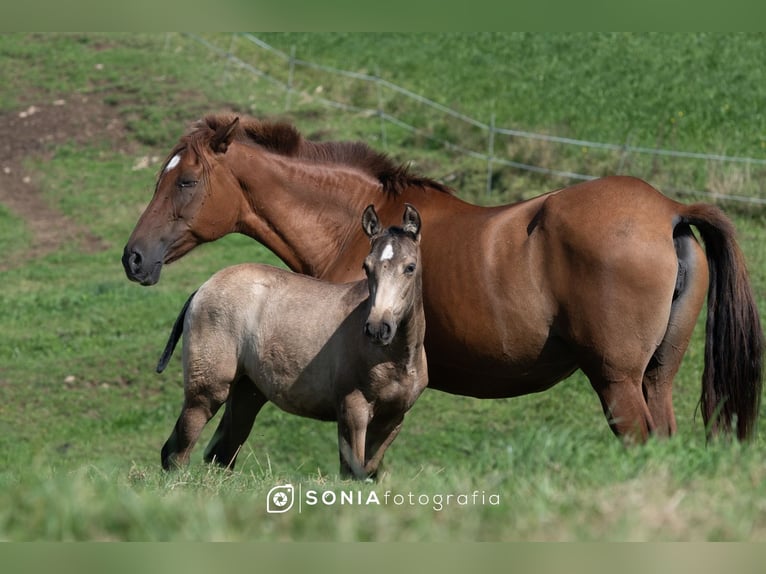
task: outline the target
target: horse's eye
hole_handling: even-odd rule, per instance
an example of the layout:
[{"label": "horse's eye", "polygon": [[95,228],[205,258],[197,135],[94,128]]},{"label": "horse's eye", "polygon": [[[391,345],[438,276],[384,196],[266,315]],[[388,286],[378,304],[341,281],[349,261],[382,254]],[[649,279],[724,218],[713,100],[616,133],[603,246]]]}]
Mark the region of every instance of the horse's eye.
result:
[{"label": "horse's eye", "polygon": [[408,275],[413,274],[416,268],[416,267],[415,263],[409,263],[405,268],[404,273]]},{"label": "horse's eye", "polygon": [[195,187],[198,182],[198,180],[186,179],[182,179],[177,181],[177,186],[182,189],[187,188]]}]

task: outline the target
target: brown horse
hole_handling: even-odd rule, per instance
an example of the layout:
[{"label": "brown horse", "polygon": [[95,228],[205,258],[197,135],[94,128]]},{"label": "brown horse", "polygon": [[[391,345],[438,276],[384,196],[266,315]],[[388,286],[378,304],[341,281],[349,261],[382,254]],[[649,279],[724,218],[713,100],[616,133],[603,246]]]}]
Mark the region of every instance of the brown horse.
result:
[{"label": "brown horse", "polygon": [[[395,219],[406,201],[417,207],[423,220],[422,255],[430,387],[458,394],[487,398],[516,396],[546,390],[580,368],[589,378],[614,433],[629,440],[643,441],[651,434],[666,436],[676,431],[671,387],[707,293],[708,308],[701,402],[707,434],[735,432],[742,440],[754,434],[760,403],[763,336],[746,266],[731,223],[718,207],[706,204],[684,205],[667,198],[645,182],[631,177],[608,177],[568,187],[514,205],[486,208],[464,202],[438,182],[416,176],[360,143],[307,142],[292,126],[212,115],[199,122],[171,151],[158,177],[154,195],[125,246],[123,264],[128,277],[145,285],[157,283],[162,265],[176,260],[196,246],[233,232],[245,233],[267,246],[293,270],[336,282],[359,278],[367,244],[355,221],[362,207],[373,202],[384,223]],[[692,225],[700,232],[706,250],[695,240]]]},{"label": "brown horse", "polygon": [[[164,370],[183,332],[184,406],[171,435],[162,450],[162,465],[166,469],[186,463],[203,427],[230,396],[250,396],[252,401],[244,405],[249,420],[248,431],[258,411],[269,400],[287,412],[316,419],[337,421],[341,474],[361,479],[375,475],[384,454],[401,429],[404,416],[427,385],[426,358],[423,343],[425,329],[420,258],[420,218],[413,206],[406,205],[402,226],[383,229],[372,204],[363,213],[362,228],[372,242],[363,266],[368,279],[337,285],[266,265],[241,264],[218,271],[190,297],[177,319],[156,371]],[[204,458],[231,467],[247,434],[213,437]],[[230,403],[225,418],[243,407],[235,400]]]}]

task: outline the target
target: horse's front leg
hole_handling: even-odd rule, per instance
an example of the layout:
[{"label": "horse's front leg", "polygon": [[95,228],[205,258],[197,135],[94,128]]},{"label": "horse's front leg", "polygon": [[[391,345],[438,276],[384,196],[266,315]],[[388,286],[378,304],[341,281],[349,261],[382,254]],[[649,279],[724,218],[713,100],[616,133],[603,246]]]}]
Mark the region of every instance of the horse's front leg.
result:
[{"label": "horse's front leg", "polygon": [[340,473],[343,478],[351,476],[359,480],[367,479],[368,475],[365,471],[365,447],[367,435],[367,427],[371,418],[372,408],[360,391],[356,390],[344,397],[339,408],[338,425],[338,432],[340,463]]}]

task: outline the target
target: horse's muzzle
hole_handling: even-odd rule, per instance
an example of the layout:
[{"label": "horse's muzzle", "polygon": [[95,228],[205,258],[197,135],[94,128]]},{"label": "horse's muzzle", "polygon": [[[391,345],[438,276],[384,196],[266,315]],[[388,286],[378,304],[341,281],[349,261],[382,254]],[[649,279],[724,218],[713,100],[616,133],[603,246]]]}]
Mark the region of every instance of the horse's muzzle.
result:
[{"label": "horse's muzzle", "polygon": [[130,249],[127,245],[123,251],[122,262],[126,275],[131,281],[137,282],[145,286],[155,285],[159,280],[162,265],[162,261],[151,262],[147,263],[146,259],[138,249]]}]

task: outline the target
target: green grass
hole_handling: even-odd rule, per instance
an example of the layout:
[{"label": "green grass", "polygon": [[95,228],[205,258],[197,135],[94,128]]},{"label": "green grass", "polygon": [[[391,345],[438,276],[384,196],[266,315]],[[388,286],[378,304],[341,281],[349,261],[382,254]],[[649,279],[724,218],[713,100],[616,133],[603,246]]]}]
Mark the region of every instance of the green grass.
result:
[{"label": "green grass", "polygon": [[[766,153],[766,119],[761,102],[762,69],[752,67],[765,47],[763,34],[730,34],[463,33],[433,34],[261,34],[262,38],[285,53],[322,65],[379,76],[488,125],[494,116],[495,126],[613,144],[763,158]],[[445,165],[441,141],[447,140],[480,153],[488,153],[488,133],[366,81],[351,79],[298,65],[292,70],[283,59],[272,55],[245,39],[213,34],[207,38],[301,92],[289,102],[310,100],[314,94],[366,109],[381,109],[419,129],[418,135],[389,124],[382,128],[374,115],[359,134],[396,154],[406,148],[403,158],[456,185],[475,200],[494,203],[533,196],[544,186],[555,186],[566,182],[519,171],[494,163],[491,194],[488,198],[480,193],[486,186],[487,163],[457,154]],[[592,175],[619,172],[642,176],[665,190],[702,190],[725,194],[763,196],[764,165],[725,164],[697,159],[683,159],[564,145],[497,134],[493,143],[495,158]],[[252,106],[268,112],[275,102],[286,107],[288,99],[279,97],[267,104],[257,99]],[[322,132],[352,132],[357,122],[341,128],[347,122],[335,122],[331,129],[324,125]],[[224,76],[235,84],[241,77],[233,70]]]},{"label": "green grass", "polygon": [[[626,450],[611,435],[588,381],[579,373],[543,394],[487,402],[428,390],[406,417],[404,430],[386,456],[386,473],[379,485],[349,483],[338,480],[335,426],[288,415],[269,405],[263,409],[234,473],[207,468],[200,454],[217,421],[208,425],[188,471],[168,475],[159,470],[159,451],[178,416],[182,395],[179,357],[162,376],[152,372],[173,322],[188,294],[220,267],[247,260],[278,263],[268,251],[245,237],[233,236],[202,247],[164,271],[161,283],[149,289],[127,282],[120,264],[121,249],[153,189],[155,168],[132,170],[138,156],[164,156],[190,122],[206,112],[226,109],[292,119],[305,134],[325,138],[363,138],[382,148],[378,119],[340,114],[294,96],[287,112],[285,95],[262,80],[254,81],[184,37],[173,35],[0,35],[0,65],[8,82],[0,88],[0,111],[12,111],[36,99],[78,92],[111,104],[130,129],[131,150],[114,150],[104,141],[59,146],[49,161],[31,158],[27,166],[37,172],[47,202],[103,240],[105,249],[92,254],[74,242],[4,273],[0,293],[0,538],[12,540],[755,540],[766,540],[766,466],[763,461],[764,423],[753,445],[704,444],[701,416],[696,412],[702,367],[702,319],[676,382],[674,396],[680,434],[672,440]],[[266,40],[305,59],[377,74],[480,119],[495,111],[498,124],[607,141],[622,141],[630,131],[635,145],[662,145],[756,156],[762,152],[763,113],[753,105],[753,88],[761,83],[761,36],[533,36],[268,35]],[[486,168],[389,130],[386,151],[433,176],[452,174],[460,195],[473,200],[496,201],[551,189],[562,182],[503,172],[509,187],[488,198],[483,193]],[[265,511],[269,488],[286,482],[304,490],[426,494],[431,505],[317,506],[276,516]],[[761,212],[732,211],[762,310],[766,280],[766,229]],[[0,207],[0,250],[17,254],[31,241],[23,222]],[[433,496],[476,492],[498,493],[501,504],[433,506]],[[459,129],[428,116],[426,129],[449,134]],[[670,141],[670,117],[687,110]],[[368,94],[351,86],[344,97],[363,98]],[[727,115],[718,109],[725,98],[733,111]],[[245,55],[245,44],[238,39],[234,53]],[[589,58],[571,55],[574,44]],[[226,48],[230,37],[217,36]]]},{"label": "green grass", "polygon": [[0,248],[8,259],[12,258],[15,254],[24,250],[30,243],[30,235],[23,221],[11,213],[2,205],[0,205]]},{"label": "green grass", "polygon": [[[721,150],[742,155],[766,147],[766,116],[761,105],[761,89],[765,71],[750,67],[764,47],[763,34],[696,34],[504,33],[419,35],[415,34],[258,34],[265,40],[288,54],[294,47],[296,57],[330,66],[377,75],[486,123],[494,112],[497,125],[544,132],[590,140],[622,143],[630,135],[632,144],[642,146],[671,145],[705,151]],[[234,52],[245,51],[246,41],[237,42]]]},{"label": "green grass", "polygon": [[[628,451],[613,442],[608,446],[574,432],[555,435],[539,430],[524,434],[515,449],[489,453],[479,451],[444,468],[403,468],[376,484],[342,483],[330,476],[299,472],[276,473],[262,463],[246,471],[229,472],[199,466],[174,474],[159,474],[154,467],[136,464],[89,464],[70,471],[34,462],[23,480],[3,479],[0,519],[5,536],[15,539],[50,540],[171,540],[281,541],[294,540],[340,541],[561,540],[598,541],[641,540],[728,540],[759,539],[766,528],[764,505],[766,475],[757,449],[718,445],[711,447],[685,437]],[[290,482],[296,489],[294,508],[283,514],[268,514],[265,497],[273,486]]]}]

